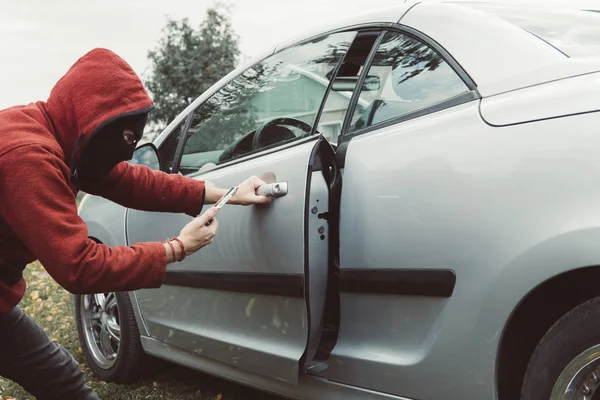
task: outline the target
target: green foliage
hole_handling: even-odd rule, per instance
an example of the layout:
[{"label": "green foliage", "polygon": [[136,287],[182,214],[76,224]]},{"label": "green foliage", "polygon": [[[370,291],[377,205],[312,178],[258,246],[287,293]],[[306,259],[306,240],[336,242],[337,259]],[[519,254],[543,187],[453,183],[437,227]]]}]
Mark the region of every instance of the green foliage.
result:
[{"label": "green foliage", "polygon": [[163,36],[155,49],[149,51],[150,71],[145,83],[151,94],[156,105],[155,111],[150,114],[149,127],[158,132],[175,118],[182,110],[217,81],[235,68],[239,55],[238,38],[233,31],[228,13],[222,4],[218,3],[208,10],[204,20],[196,30],[192,27],[188,19],[177,20],[169,19],[163,30]]}]

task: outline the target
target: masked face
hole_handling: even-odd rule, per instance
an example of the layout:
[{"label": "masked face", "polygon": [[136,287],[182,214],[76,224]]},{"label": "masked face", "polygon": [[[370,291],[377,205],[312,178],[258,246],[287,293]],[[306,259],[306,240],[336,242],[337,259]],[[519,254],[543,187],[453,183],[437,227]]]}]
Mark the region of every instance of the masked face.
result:
[{"label": "masked face", "polygon": [[93,135],[82,151],[81,167],[79,168],[78,179],[84,181],[89,180],[93,181],[102,180],[106,178],[117,164],[131,159],[137,143],[143,134],[143,130],[147,120],[147,114],[136,116],[124,117],[106,125]]}]

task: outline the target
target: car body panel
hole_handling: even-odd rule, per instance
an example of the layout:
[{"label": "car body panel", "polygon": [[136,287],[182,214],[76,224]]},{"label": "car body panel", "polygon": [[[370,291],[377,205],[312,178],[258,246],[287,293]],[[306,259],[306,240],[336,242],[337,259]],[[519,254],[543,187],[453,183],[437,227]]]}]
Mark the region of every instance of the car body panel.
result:
[{"label": "car body panel", "polygon": [[[295,384],[299,374],[299,363],[309,339],[309,327],[306,303],[302,296],[269,295],[256,292],[242,293],[170,284],[168,280],[160,289],[137,290],[137,298],[151,336],[165,343],[245,369]],[[214,244],[170,267],[166,275],[190,271],[189,277],[199,273],[214,272],[238,275],[305,276],[305,246],[309,246],[312,268],[326,270],[326,241],[305,239],[305,216],[309,161],[314,148],[319,141],[316,136],[285,150],[194,177],[221,187],[232,187],[251,175],[262,176],[269,173],[278,181],[288,182],[288,194],[267,207],[224,207],[219,214],[220,233]],[[188,220],[189,216],[129,210],[127,222],[128,236],[131,243],[157,240],[175,236]],[[317,306],[319,298],[325,295],[324,280],[316,272],[305,279],[313,290],[311,298]],[[310,195],[321,197],[326,204],[327,197],[323,182]],[[310,332],[316,335],[320,330],[316,324]],[[310,313],[318,318],[319,310]],[[311,214],[311,218],[318,221],[317,216]]]},{"label": "car body panel", "polygon": [[142,337],[142,346],[146,352],[160,358],[166,359],[179,364],[242,384],[263,390],[289,398],[307,400],[362,400],[366,399],[377,400],[413,400],[406,398],[367,390],[333,382],[320,378],[308,375],[300,375],[298,385],[294,385],[270,379],[261,375],[233,367],[205,357],[198,357],[194,354],[184,351],[151,338]]},{"label": "car body panel", "polygon": [[[600,112],[502,128],[489,127],[479,119],[477,101],[357,137],[349,143],[346,155],[341,214],[341,271],[347,268],[452,269],[458,277],[455,290],[450,299],[349,293],[341,293],[342,309],[340,335],[326,371],[320,374],[330,379],[378,391],[422,399],[493,399],[495,395],[494,375],[498,346],[504,323],[528,292],[549,278],[568,270],[600,263],[600,249],[594,245],[600,226],[600,160],[595,155],[600,146],[597,130]],[[436,385],[425,385],[424,380],[435,375]],[[364,240],[376,234],[388,240]],[[354,211],[369,209],[369,214]],[[369,325],[378,327],[367,332]]]},{"label": "car body panel", "polygon": [[[92,238],[98,242],[110,246],[128,245],[125,226],[127,209],[115,203],[108,201],[102,197],[86,194],[83,198],[78,209],[79,216],[85,221],[88,229],[88,237]],[[141,335],[149,335],[143,317],[137,303],[136,291],[129,292],[129,293],[138,326]]]},{"label": "car body panel", "polygon": [[[411,167],[403,184],[397,185],[393,173],[372,181],[359,175],[355,184],[365,184],[352,199],[353,203],[368,202],[372,222],[367,221],[367,213],[351,213],[342,221],[366,232],[385,230],[386,236],[396,238],[394,248],[405,250],[386,262],[393,267],[405,259],[412,268],[456,267],[458,277],[455,292],[450,299],[431,299],[409,296],[343,295],[341,336],[334,353],[339,365],[331,363],[326,373],[333,382],[352,381],[352,385],[379,390],[398,390],[408,398],[428,399],[495,398],[494,368],[499,342],[504,325],[520,301],[536,286],[559,274],[576,268],[600,264],[600,251],[596,244],[600,238],[600,192],[596,184],[600,179],[600,165],[595,153],[600,144],[597,136],[598,114],[594,113],[502,128],[487,127],[474,116],[478,104],[470,103],[431,115],[354,138],[347,155],[348,166],[355,158],[368,171],[380,165]],[[297,387],[254,375],[207,358],[182,352],[165,344],[160,352],[146,340],[145,347],[149,352],[181,362],[186,365],[290,396],[313,384],[310,375],[299,378]],[[394,351],[383,345],[377,351],[386,351],[385,356],[374,357],[359,330],[369,322],[378,324],[383,331],[365,336],[384,340]],[[376,248],[358,248],[359,256],[342,258],[342,266],[364,265],[364,254],[374,257],[389,257]],[[377,162],[364,160],[360,153],[368,151],[369,146],[394,150],[393,159],[378,155]],[[394,222],[401,223],[373,226],[379,221],[390,221],[391,205],[402,200],[401,193],[410,193]],[[83,215],[96,215],[94,203],[89,201]],[[352,177],[345,168],[344,181],[346,190],[352,185]],[[470,129],[463,126],[465,118],[482,124]],[[424,385],[422,379],[435,375],[437,385]],[[441,220],[423,219],[427,211],[445,218]],[[575,119],[582,131],[571,130]],[[351,343],[362,339],[362,343],[354,350]],[[435,233],[439,227],[453,234]],[[374,190],[372,185],[383,185],[385,190]],[[434,128],[438,124],[445,126],[443,132]],[[543,200],[551,197],[555,200],[549,204]],[[418,195],[431,188],[438,190]],[[345,198],[344,207],[352,207]],[[493,212],[485,211],[492,204]],[[351,242],[347,236],[344,246]]]},{"label": "car body panel", "polygon": [[93,196],[88,194],[84,196],[79,207],[79,216],[86,222],[88,229],[88,236],[108,246],[112,246],[123,245],[127,243],[125,227],[125,220],[126,208],[98,196]]},{"label": "car body panel", "polygon": [[[550,65],[546,65],[511,76],[501,81],[487,85],[485,91],[494,95],[506,93],[515,90],[521,90],[521,89],[572,77],[583,75],[600,71],[600,59],[596,58],[565,58],[564,60]],[[486,97],[493,97],[491,95]]]},{"label": "car body panel", "polygon": [[[544,85],[538,85],[483,99],[481,103],[481,117],[489,124],[495,126],[503,126],[575,114],[594,112],[600,110],[600,72],[587,74],[551,82]],[[573,100],[564,102],[566,97]]]},{"label": "car body panel", "polygon": [[[386,14],[377,13],[337,25],[333,30],[370,22],[379,27],[390,27],[396,22],[426,34],[447,50],[478,86],[471,101],[445,109],[434,109],[340,139],[338,156],[344,164],[340,211],[340,274],[354,270],[398,271],[419,274],[429,271],[452,271],[457,279],[451,294],[439,294],[340,290],[340,323],[336,344],[327,360],[315,359],[324,322],[327,253],[332,251],[317,233],[332,234],[316,214],[327,211],[327,185],[318,169],[309,168],[317,138],[238,160],[196,177],[223,188],[236,184],[249,175],[274,172],[277,180],[293,182],[288,195],[275,201],[271,209],[225,207],[219,216],[221,230],[214,244],[180,264],[169,265],[171,271],[280,273],[301,274],[308,283],[302,297],[277,296],[166,285],[159,289],[137,291],[134,301],[144,349],[150,354],[226,378],[293,398],[316,399],[358,398],[389,399],[497,399],[497,362],[503,330],[519,305],[537,286],[567,271],[600,265],[600,150],[597,59],[570,59],[529,33],[466,4],[408,2]],[[125,233],[125,209],[89,195],[80,209],[92,237],[108,245],[129,244],[139,241],[164,239],[177,234],[190,217],[172,214],[151,214],[128,209]],[[155,141],[158,146],[187,115],[246,67],[274,52],[270,50],[227,75],[184,110]]]}]

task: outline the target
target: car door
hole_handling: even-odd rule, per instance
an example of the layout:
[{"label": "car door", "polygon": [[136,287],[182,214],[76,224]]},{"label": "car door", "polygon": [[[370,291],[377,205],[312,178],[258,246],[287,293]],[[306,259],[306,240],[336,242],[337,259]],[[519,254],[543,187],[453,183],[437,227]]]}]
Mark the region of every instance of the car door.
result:
[{"label": "car door", "polygon": [[[221,188],[230,188],[253,174],[270,184],[279,184],[279,196],[269,205],[244,207],[227,205],[219,213],[219,230],[214,243],[182,261],[168,266],[166,279],[162,288],[135,292],[149,336],[164,343],[231,366],[296,384],[303,360],[316,352],[320,336],[328,273],[328,227],[326,219],[333,168],[333,151],[328,142],[315,132],[315,125],[340,62],[357,33],[350,31],[322,36],[284,49],[249,68],[226,84],[194,111],[176,133],[181,138],[170,170]],[[129,243],[158,240],[176,236],[190,218],[184,215],[128,210],[127,231]],[[169,140],[169,154],[175,140]]]},{"label": "car door", "polygon": [[[420,378],[439,368],[427,358],[435,350],[437,335],[456,281],[455,266],[443,263],[452,248],[443,245],[454,233],[439,225],[461,217],[445,214],[445,201],[451,202],[452,196],[438,199],[434,194],[443,192],[445,172],[450,174],[452,153],[437,150],[456,144],[453,148],[461,148],[462,131],[482,126],[478,113],[478,95],[474,84],[444,50],[417,32],[399,26],[381,34],[363,75],[379,77],[380,87],[377,91],[356,93],[353,100],[357,105],[345,120],[338,152],[338,161],[343,173],[340,214],[340,243],[338,313],[328,313],[330,324],[340,323],[326,366],[315,367],[311,372],[331,380],[382,392],[411,397],[421,397],[416,388],[422,386]],[[438,235],[446,231],[447,238]]]}]

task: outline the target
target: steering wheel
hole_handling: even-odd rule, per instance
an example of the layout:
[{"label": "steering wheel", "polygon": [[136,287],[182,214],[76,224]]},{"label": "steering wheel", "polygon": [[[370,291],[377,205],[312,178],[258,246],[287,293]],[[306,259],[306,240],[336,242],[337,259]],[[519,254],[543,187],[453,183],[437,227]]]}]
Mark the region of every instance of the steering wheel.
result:
[{"label": "steering wheel", "polygon": [[[282,140],[290,139],[295,137],[292,132],[285,128],[280,125],[286,125],[298,128],[302,130],[307,133],[310,133],[312,130],[312,126],[300,120],[292,118],[282,117],[284,118],[277,118],[267,122],[260,126],[255,132],[252,143],[252,149],[255,150],[259,149],[265,146],[263,143],[264,141],[265,132],[269,132],[269,128],[278,127],[278,126],[288,131],[291,137],[287,137]],[[284,137],[287,133],[283,133]]]}]

